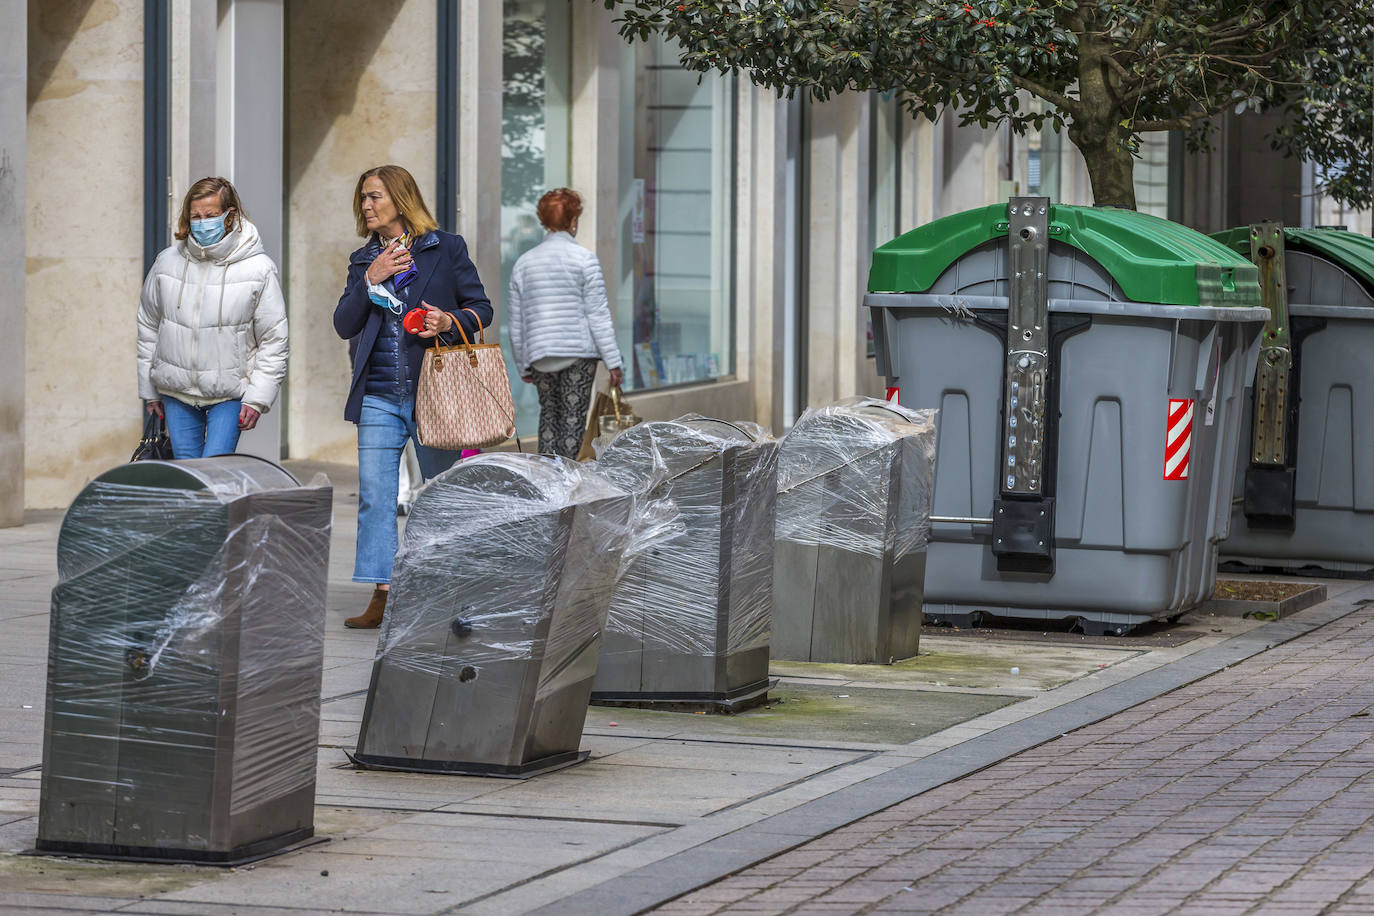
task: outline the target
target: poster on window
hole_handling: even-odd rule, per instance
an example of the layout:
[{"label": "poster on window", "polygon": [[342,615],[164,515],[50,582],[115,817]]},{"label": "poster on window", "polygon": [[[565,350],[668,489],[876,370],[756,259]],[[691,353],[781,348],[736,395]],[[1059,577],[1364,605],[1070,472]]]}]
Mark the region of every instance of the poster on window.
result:
[{"label": "poster on window", "polygon": [[639,244],[645,242],[645,179],[638,178],[633,180],[633,205],[631,230],[633,244]]}]

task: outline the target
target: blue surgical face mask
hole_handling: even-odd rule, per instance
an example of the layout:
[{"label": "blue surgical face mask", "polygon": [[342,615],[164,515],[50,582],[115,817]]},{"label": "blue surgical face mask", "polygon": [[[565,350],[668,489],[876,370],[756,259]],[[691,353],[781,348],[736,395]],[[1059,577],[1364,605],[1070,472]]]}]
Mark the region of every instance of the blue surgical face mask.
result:
[{"label": "blue surgical face mask", "polygon": [[203,219],[191,219],[190,224],[190,231],[196,242],[204,248],[215,244],[225,237],[225,215],[221,214],[220,216]]}]

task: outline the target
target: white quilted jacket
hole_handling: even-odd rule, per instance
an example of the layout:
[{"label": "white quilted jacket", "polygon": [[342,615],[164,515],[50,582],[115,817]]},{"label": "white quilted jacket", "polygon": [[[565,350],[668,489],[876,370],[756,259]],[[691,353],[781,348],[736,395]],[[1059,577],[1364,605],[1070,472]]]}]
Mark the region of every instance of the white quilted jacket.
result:
[{"label": "white quilted jacket", "polygon": [[256,227],[244,218],[221,241],[205,249],[189,238],[160,252],[144,283],[138,315],[138,354],[139,396],[149,400],[165,395],[201,405],[237,398],[260,412],[265,412],[276,398],[287,367],[288,350],[286,310],[276,266],[264,250]]},{"label": "white quilted jacket", "polygon": [[533,363],[545,357],[601,358],[609,369],[622,366],[600,266],[595,254],[576,243],[567,231],[550,232],[542,242],[519,257],[513,269],[506,306],[508,326],[516,366],[522,376],[528,374]]}]

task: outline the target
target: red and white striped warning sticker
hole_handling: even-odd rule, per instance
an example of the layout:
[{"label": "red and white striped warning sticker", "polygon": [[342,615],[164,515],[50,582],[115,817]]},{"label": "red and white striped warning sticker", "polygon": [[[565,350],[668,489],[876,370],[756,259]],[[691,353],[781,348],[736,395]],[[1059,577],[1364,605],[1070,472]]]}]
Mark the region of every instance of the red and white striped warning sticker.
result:
[{"label": "red and white striped warning sticker", "polygon": [[1188,478],[1194,411],[1194,399],[1168,399],[1168,420],[1165,445],[1164,480],[1184,480]]},{"label": "red and white striped warning sticker", "polygon": [[900,405],[900,388],[895,386],[889,386],[886,388],[887,394],[886,400],[889,402]]}]

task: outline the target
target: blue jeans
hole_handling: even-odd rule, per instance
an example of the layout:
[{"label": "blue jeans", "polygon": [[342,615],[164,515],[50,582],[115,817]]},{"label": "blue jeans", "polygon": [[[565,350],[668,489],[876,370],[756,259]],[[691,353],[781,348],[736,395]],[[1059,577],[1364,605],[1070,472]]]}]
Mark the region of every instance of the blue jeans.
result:
[{"label": "blue jeans", "polygon": [[230,454],[235,452],[240,433],[239,420],[241,401],[237,399],[223,401],[208,407],[197,407],[164,395],[162,399],[166,424],[175,459],[188,459]]},{"label": "blue jeans", "polygon": [[359,499],[358,524],[353,581],[383,584],[390,582],[394,560],[398,547],[397,505],[401,459],[407,440],[414,438],[421,474],[427,480],[451,467],[459,457],[460,452],[434,449],[420,445],[416,433],[413,397],[398,403],[379,397],[368,395],[363,398],[358,426]]}]

